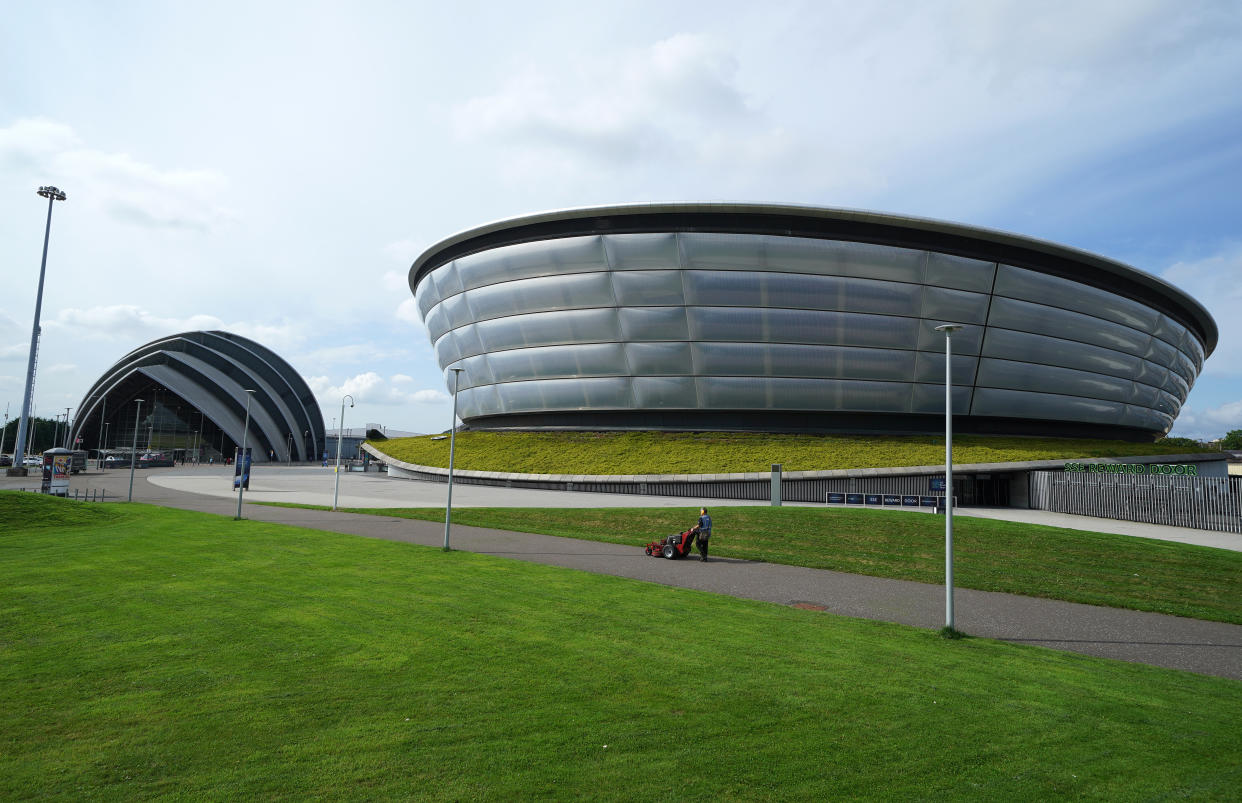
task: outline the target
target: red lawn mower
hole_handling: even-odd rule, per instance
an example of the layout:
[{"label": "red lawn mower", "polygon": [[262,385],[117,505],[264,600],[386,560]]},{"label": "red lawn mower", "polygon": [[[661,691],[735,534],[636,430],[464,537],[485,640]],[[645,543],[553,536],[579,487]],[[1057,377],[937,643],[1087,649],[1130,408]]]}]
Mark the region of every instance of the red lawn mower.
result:
[{"label": "red lawn mower", "polygon": [[683,532],[667,536],[664,540],[650,542],[645,547],[645,551],[648,556],[660,557],[675,559],[686,556],[694,546],[698,530],[697,526]]}]

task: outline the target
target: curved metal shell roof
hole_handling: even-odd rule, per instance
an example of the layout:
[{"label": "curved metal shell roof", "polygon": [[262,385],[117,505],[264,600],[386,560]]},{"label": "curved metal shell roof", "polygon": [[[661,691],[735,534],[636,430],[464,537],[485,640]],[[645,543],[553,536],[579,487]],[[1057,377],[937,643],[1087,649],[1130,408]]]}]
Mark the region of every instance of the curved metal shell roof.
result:
[{"label": "curved metal shell roof", "polygon": [[756,233],[843,240],[933,250],[971,258],[1004,263],[1070,279],[1131,298],[1165,313],[1191,330],[1200,339],[1206,355],[1215,350],[1219,335],[1215,320],[1197,300],[1164,280],[1106,257],[1030,237],[949,222],[873,212],[779,204],[682,202],[613,205],[555,210],[497,221],[455,234],[433,245],[417,258],[408,272],[411,292],[428,272],[458,257],[504,245],[590,234],[677,231]]},{"label": "curved metal shell roof", "polygon": [[324,445],[324,421],[312,391],[293,368],[271,350],[247,338],[225,331],[193,331],[167,336],[138,347],[117,361],[89,389],[79,406],[70,441],[88,426],[96,425],[105,414],[139,397],[143,385],[158,384],[190,403],[237,444],[242,443],[245,425],[247,389],[255,391],[250,406],[250,425],[245,442],[254,447],[256,457],[275,451],[278,459],[313,460]]}]

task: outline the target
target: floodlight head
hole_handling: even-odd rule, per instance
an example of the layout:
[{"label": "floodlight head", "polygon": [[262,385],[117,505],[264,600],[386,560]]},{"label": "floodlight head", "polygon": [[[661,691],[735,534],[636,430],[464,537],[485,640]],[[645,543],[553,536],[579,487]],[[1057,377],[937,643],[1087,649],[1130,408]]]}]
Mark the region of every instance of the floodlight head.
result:
[{"label": "floodlight head", "polygon": [[943,332],[950,333],[963,329],[965,325],[955,324],[946,324],[934,327],[934,330]]},{"label": "floodlight head", "polygon": [[64,201],[67,197],[64,192],[53,186],[42,186],[37,190],[37,194],[43,197],[52,199],[53,200]]}]

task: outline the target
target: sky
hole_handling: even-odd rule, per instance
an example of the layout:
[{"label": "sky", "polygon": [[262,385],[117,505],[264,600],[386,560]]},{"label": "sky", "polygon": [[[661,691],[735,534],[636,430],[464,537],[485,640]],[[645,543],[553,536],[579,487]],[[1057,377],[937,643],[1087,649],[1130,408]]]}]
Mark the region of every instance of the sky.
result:
[{"label": "sky", "polygon": [[451,400],[408,289],[407,270],[423,250],[457,232],[497,220],[558,208],[648,201],[736,201],[840,207],[926,217],[1033,236],[1107,256],[1164,279],[1197,298],[1215,317],[1222,336],[1170,434],[1207,439],[1242,426],[1242,8],[1237,2],[1138,0],[899,2],[637,0],[581,2],[238,2],[0,2],[0,406],[19,416],[48,205],[34,190],[51,183],[69,195],[53,212],[34,403],[40,416],[74,410],[91,384],[127,351],[162,336],[195,329],[225,329],[259,341],[288,360],[316,392],[328,427],[337,425],[344,393],[356,399],[345,426],[375,423],[410,432],[442,432],[451,424]]}]

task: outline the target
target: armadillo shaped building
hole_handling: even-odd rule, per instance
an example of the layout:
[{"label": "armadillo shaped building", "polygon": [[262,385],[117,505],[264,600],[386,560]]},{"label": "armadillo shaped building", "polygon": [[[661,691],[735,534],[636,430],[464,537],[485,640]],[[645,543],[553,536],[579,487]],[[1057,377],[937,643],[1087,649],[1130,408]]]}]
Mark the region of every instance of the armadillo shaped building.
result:
[{"label": "armadillo shaped building", "polygon": [[[312,461],[323,451],[324,421],[313,393],[297,372],[270,349],[239,335],[222,331],[196,331],[162,337],[135,349],[115,363],[92,386],[80,404],[70,437],[83,449],[138,448],[206,455],[231,456],[244,439],[256,461]],[[245,430],[249,395],[249,429]]]}]

